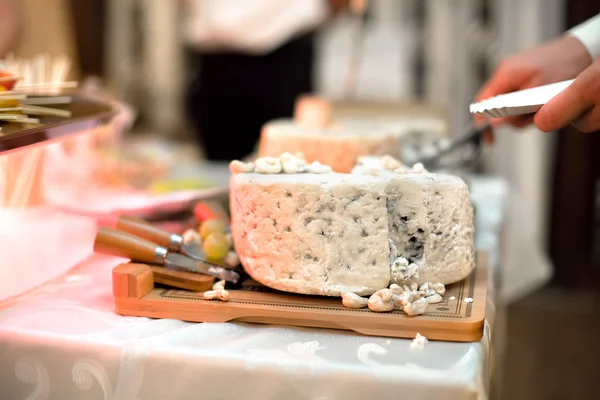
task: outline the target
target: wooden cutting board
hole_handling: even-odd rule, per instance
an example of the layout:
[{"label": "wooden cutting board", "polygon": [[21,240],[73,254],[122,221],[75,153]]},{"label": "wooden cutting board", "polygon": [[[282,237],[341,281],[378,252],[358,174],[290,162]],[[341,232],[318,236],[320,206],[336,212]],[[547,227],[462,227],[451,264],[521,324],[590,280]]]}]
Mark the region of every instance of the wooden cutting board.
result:
[{"label": "wooden cutting board", "polygon": [[[154,287],[152,268],[142,264],[121,264],[113,269],[113,290],[116,312],[121,315],[176,319],[197,322],[223,322],[232,321],[349,330],[365,335],[404,338],[414,338],[418,332],[431,340],[470,342],[479,340],[483,335],[488,279],[487,255],[479,252],[476,270],[465,280],[447,287],[441,303],[429,305],[426,314],[412,318],[399,310],[388,313],[377,313],[364,309],[348,309],[343,306],[340,298],[291,294],[271,290],[250,279],[243,283],[239,290],[230,290],[230,302],[204,300],[201,292]],[[472,302],[464,301],[472,298]]]}]

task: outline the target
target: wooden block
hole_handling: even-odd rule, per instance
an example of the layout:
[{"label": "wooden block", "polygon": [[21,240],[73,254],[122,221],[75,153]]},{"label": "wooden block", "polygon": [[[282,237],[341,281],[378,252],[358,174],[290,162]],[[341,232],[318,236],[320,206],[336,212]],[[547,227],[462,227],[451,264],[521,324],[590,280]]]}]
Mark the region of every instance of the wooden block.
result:
[{"label": "wooden block", "polygon": [[202,292],[209,290],[211,290],[216,278],[210,276],[182,271],[174,271],[158,266],[151,266],[154,282],[174,287],[193,291]]},{"label": "wooden block", "polygon": [[[113,283],[116,293],[128,292],[128,295],[115,296],[115,312],[124,315],[177,319],[196,322],[223,322],[232,321],[349,330],[366,335],[405,338],[414,338],[418,332],[432,340],[471,342],[480,340],[483,334],[487,299],[488,269],[486,253],[478,253],[477,268],[469,277],[462,281],[447,287],[441,303],[429,305],[424,315],[409,317],[400,310],[387,313],[376,313],[366,309],[348,309],[343,306],[340,298],[299,295],[275,291],[250,280],[243,283],[239,290],[230,290],[230,301],[226,302],[204,299],[202,293],[181,290],[159,289],[148,290],[147,273],[141,274],[139,265],[126,264],[115,269],[121,273],[112,275],[120,281]],[[150,267],[144,266],[146,271],[151,271]],[[123,274],[131,274],[128,280]],[[146,286],[133,288],[137,284]]]},{"label": "wooden block", "polygon": [[114,268],[112,272],[113,290],[113,294],[115,298],[128,298],[139,299],[154,289],[153,273],[150,267],[144,264],[126,263],[128,264],[122,264]]}]

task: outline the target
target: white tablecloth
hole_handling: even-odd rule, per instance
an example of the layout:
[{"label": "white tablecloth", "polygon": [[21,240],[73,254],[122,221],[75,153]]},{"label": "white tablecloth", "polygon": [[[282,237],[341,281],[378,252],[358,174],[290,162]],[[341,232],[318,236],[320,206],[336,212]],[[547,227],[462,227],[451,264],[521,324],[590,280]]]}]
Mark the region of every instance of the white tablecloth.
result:
[{"label": "white tablecloth", "polygon": [[[112,312],[111,269],[121,260],[104,256],[94,255],[67,275],[53,281],[3,307],[0,313],[0,399],[197,399],[346,399],[390,399],[394,398],[427,399],[487,399],[489,350],[494,311],[493,295],[488,302],[488,319],[483,340],[473,343],[428,342],[423,350],[410,350],[410,340],[368,337],[340,331],[233,323],[217,324],[200,324],[177,321],[118,316]],[[497,245],[493,239],[499,226],[478,218],[478,242],[484,240],[480,246],[492,250],[492,261],[497,265]],[[477,214],[502,216],[502,202],[477,201]],[[485,180],[487,187],[503,187],[502,182]]]}]

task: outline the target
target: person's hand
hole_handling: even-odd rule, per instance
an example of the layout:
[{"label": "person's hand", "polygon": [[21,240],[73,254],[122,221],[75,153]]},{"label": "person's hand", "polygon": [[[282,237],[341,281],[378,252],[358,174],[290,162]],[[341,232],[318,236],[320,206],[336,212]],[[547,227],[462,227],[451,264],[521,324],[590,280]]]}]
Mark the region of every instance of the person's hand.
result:
[{"label": "person's hand", "polygon": [[553,98],[547,103],[535,114],[534,119],[535,124],[541,131],[548,132],[556,130],[570,124],[580,131],[585,132],[591,132],[600,130],[600,58],[598,58],[574,80],[572,84]]},{"label": "person's hand", "polygon": [[[505,59],[498,67],[492,77],[477,96],[477,102],[498,95],[575,78],[591,64],[592,60],[586,49],[578,39],[570,36],[566,36],[536,47],[530,50],[516,54]],[[535,122],[541,130],[556,126],[558,122],[564,121],[563,115],[557,112],[550,102],[535,115]],[[497,125],[508,123],[518,127],[523,127],[534,121],[532,114],[526,116],[517,116],[491,120],[492,125]],[[596,85],[600,90],[600,75],[597,75],[598,81]]]}]

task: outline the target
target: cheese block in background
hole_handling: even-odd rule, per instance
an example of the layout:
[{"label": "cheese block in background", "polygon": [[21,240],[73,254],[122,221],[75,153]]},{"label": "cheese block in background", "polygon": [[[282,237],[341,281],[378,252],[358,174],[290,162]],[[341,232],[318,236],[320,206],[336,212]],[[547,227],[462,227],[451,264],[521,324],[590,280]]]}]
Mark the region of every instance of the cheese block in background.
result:
[{"label": "cheese block in background", "polygon": [[267,123],[262,129],[259,148],[259,158],[268,156],[275,157],[287,152],[292,153],[301,152],[309,163],[316,161],[332,167],[334,171],[346,173],[351,171],[360,156],[367,155],[392,155],[397,157],[400,153],[400,141],[396,132],[384,130],[374,130],[369,126],[365,128],[358,127],[353,129],[318,129],[299,126],[291,120],[278,120]]},{"label": "cheese block in background", "polygon": [[268,122],[263,128],[259,145],[259,157],[271,156],[276,157],[285,152],[295,153],[301,151],[309,162],[316,161],[331,166],[336,172],[348,173],[357,162],[359,156],[375,156],[390,155],[406,162],[411,163],[428,154],[427,149],[435,149],[434,144],[448,136],[447,120],[441,110],[430,105],[409,103],[341,102],[332,101],[316,96],[305,95],[298,98],[293,120],[285,119]]}]

